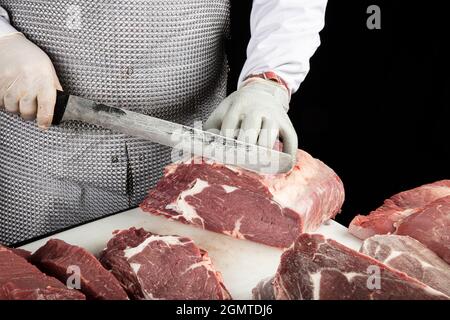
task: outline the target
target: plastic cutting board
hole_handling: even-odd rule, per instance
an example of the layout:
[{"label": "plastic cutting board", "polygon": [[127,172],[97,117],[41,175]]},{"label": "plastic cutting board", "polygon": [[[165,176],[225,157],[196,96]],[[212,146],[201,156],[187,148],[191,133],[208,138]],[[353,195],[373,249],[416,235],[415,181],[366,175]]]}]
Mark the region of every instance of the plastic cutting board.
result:
[{"label": "plastic cutting board", "polygon": [[[222,273],[225,285],[234,299],[252,299],[252,290],[260,280],[274,275],[277,269],[280,256],[283,250],[245,240],[234,239],[232,237],[212,232],[146,213],[137,208],[68,230],[26,245],[21,248],[34,251],[46,243],[49,238],[58,238],[71,244],[81,246],[93,253],[98,254],[103,249],[115,230],[127,229],[133,226],[139,228],[141,227],[150,232],[165,235],[177,235],[190,237],[201,248],[207,250],[216,269]],[[347,228],[331,220],[319,228],[316,232],[333,239],[351,248],[358,250],[362,242],[348,233]]]}]

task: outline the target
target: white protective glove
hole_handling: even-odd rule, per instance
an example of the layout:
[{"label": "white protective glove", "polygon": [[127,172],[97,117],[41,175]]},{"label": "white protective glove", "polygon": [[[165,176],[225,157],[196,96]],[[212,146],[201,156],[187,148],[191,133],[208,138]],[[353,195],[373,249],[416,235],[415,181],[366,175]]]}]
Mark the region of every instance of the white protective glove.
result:
[{"label": "white protective glove", "polygon": [[28,120],[34,120],[36,117],[38,125],[42,128],[47,128],[51,125],[56,97],[56,90],[62,90],[61,86],[52,63],[48,56],[37,46],[25,38],[20,32],[0,36],[0,107],[11,113],[20,114],[23,119]]},{"label": "white protective glove", "polygon": [[244,83],[242,87],[227,97],[216,109],[211,115],[204,125],[204,129],[217,133],[230,138],[236,138],[241,141],[262,146],[268,148],[273,148],[279,138],[283,141],[283,151],[290,154],[295,158],[298,146],[298,140],[296,132],[287,114],[289,103],[289,94],[286,88],[276,82],[269,80],[257,78],[250,78]]}]

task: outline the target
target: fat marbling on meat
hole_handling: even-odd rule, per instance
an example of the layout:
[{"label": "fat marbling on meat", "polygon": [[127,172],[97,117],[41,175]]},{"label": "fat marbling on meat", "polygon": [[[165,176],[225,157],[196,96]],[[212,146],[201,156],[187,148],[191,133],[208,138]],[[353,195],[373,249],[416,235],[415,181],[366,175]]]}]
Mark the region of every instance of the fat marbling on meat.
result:
[{"label": "fat marbling on meat", "polygon": [[324,222],[333,217],[339,212],[344,200],[344,190],[342,182],[332,169],[302,150],[298,150],[297,163],[291,171],[285,174],[273,175],[260,174],[242,169],[194,158],[189,161],[175,163],[166,167],[164,175],[155,188],[151,190],[141,206],[144,211],[194,225],[206,229],[238,238],[250,240],[277,247],[288,247],[301,232],[313,232]]},{"label": "fat marbling on meat", "polygon": [[148,232],[143,229],[130,228],[132,229],[117,232],[100,255],[100,261],[121,283],[131,298],[141,300],[154,300],[158,299],[179,300],[222,300],[231,298],[223,283],[220,273],[215,270],[206,252],[197,247],[190,238],[168,235],[159,235]]},{"label": "fat marbling on meat", "polygon": [[368,256],[351,249],[335,241],[318,234],[301,234],[289,249],[283,253],[277,272],[271,282],[264,280],[253,291],[254,297],[259,299],[302,300],[376,300],[397,299],[418,300],[427,299],[449,299],[449,297],[419,281]]},{"label": "fat marbling on meat", "polygon": [[356,216],[349,226],[349,232],[361,239],[365,239],[376,234],[390,234],[407,235],[419,241],[433,251],[444,260],[450,264],[450,180],[442,180],[437,182],[421,186],[417,188],[399,193],[386,200],[382,206],[366,216]]},{"label": "fat marbling on meat", "polygon": [[365,240],[361,247],[360,252],[370,256],[383,263],[397,270],[404,272],[410,276],[447,295],[450,296],[450,265],[448,264],[432,251],[418,241],[408,236],[392,235],[375,235]]}]

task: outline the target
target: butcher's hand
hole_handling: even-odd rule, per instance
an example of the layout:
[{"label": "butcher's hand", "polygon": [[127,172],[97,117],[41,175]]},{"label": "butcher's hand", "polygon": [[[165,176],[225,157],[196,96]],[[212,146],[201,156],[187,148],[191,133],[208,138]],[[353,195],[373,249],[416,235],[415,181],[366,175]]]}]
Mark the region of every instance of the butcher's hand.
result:
[{"label": "butcher's hand", "polygon": [[48,56],[37,46],[31,42],[21,33],[14,33],[0,36],[0,107],[11,113],[19,114],[24,120],[37,120],[37,124],[42,128],[47,128],[51,125],[56,97],[56,90],[62,90],[53,65]]},{"label": "butcher's hand", "polygon": [[287,114],[289,103],[289,94],[287,89],[283,86],[273,81],[259,78],[250,78],[236,91],[227,97],[216,109],[211,115],[204,125],[204,129],[212,131],[228,137],[269,148],[273,148],[278,139],[281,139],[283,143],[283,151],[290,154],[295,158],[298,145],[298,140],[296,132]]}]

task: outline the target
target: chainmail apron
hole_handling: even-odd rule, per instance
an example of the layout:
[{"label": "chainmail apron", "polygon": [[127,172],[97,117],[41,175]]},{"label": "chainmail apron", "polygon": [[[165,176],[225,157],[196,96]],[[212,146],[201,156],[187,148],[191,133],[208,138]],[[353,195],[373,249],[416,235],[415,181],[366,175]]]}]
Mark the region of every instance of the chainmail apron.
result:
[{"label": "chainmail apron", "polygon": [[[189,125],[198,120],[204,120],[226,95],[226,60],[223,49],[224,39],[228,33],[229,7],[228,0],[44,0],[0,0],[0,5],[8,11],[13,25],[48,54],[53,62],[64,90],[72,94],[146,114]],[[170,160],[171,149],[80,122],[69,122],[42,132],[34,123],[26,122],[16,116],[0,111],[0,242],[10,244],[137,206],[160,177],[163,168]]]}]

